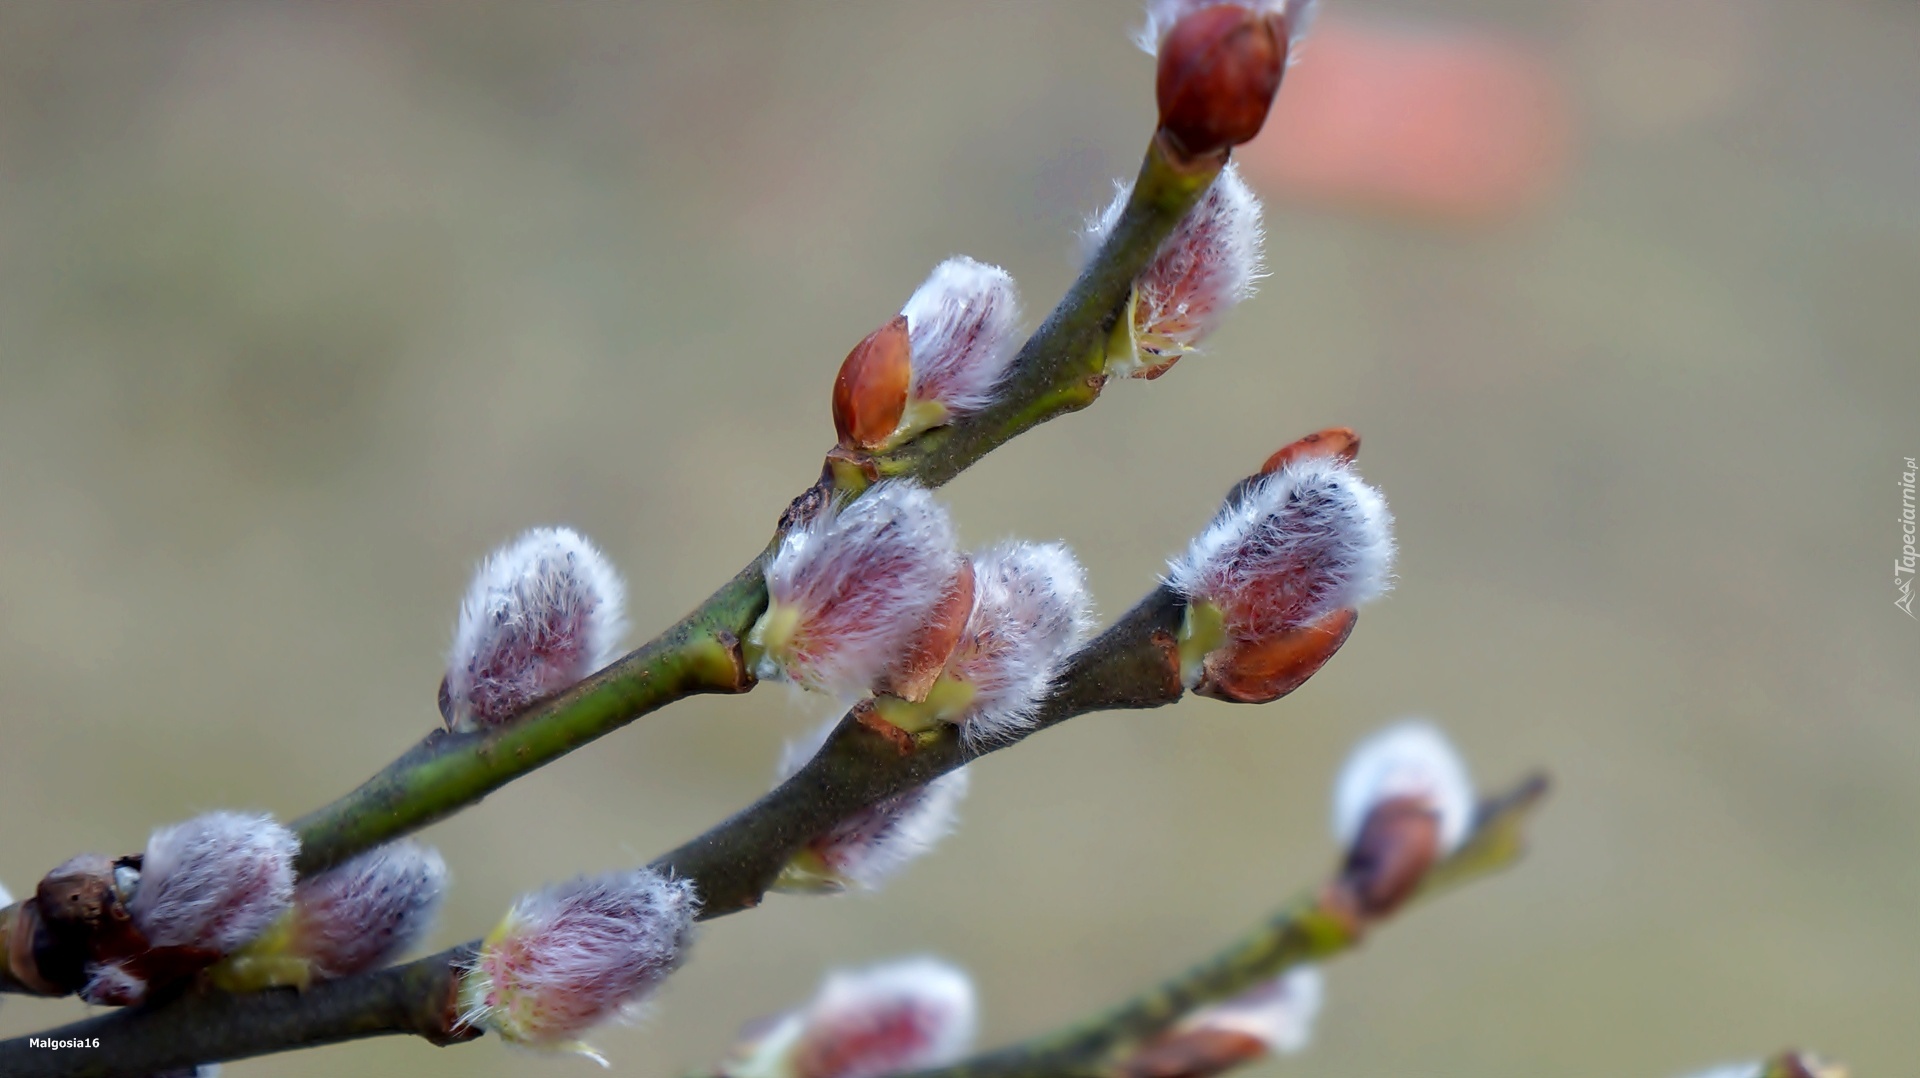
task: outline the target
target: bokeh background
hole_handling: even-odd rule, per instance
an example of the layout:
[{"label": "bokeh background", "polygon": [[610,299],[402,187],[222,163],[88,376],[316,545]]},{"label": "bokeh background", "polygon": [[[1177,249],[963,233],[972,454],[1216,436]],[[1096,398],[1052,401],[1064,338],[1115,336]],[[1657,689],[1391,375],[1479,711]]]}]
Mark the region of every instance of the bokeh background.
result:
[{"label": "bokeh background", "polygon": [[[1239,476],[1298,433],[1350,423],[1400,520],[1401,582],[1331,666],[1283,704],[1089,716],[980,765],[962,831],[879,896],[788,900],[712,924],[645,1023],[601,1038],[619,1074],[681,1074],[718,1056],[738,1022],[797,1002],[831,966],[929,950],[976,973],[989,1045],[1054,1027],[1201,956],[1327,869],[1330,777],[1357,736],[1409,713],[1441,720],[1490,783],[1545,764],[1560,782],[1524,867],[1408,915],[1330,971],[1330,999],[1314,1049],[1262,1074],[1662,1077],[1795,1044],[1847,1057],[1861,1075],[1910,1073],[1920,979],[1920,625],[1893,607],[1901,458],[1920,454],[1915,408],[1920,332],[1920,8],[1909,0],[1339,0],[1291,77],[1275,127],[1243,156],[1269,207],[1271,278],[1201,356],[1008,445],[948,488],[966,538],[1065,537],[1083,554],[1106,613],[1124,610]],[[963,251],[1014,270],[1037,320],[1073,275],[1078,225],[1134,167],[1152,121],[1152,64],[1129,45],[1132,4],[19,4],[0,6],[0,820],[0,876],[17,891],[76,850],[136,850],[150,826],[220,806],[298,814],[347,789],[426,731],[456,600],[474,560],[527,525],[566,521],[596,538],[629,573],[636,638],[681,614],[754,554],[831,439],[826,400],[835,364],[947,254]],[[479,935],[528,886],[652,857],[763,792],[780,745],[819,713],[779,689],[676,706],[520,782],[433,831],[458,880],[435,945]],[[580,1061],[388,1040],[233,1065],[234,1076],[583,1074]],[[78,1002],[7,999],[0,1034],[80,1017]]]}]

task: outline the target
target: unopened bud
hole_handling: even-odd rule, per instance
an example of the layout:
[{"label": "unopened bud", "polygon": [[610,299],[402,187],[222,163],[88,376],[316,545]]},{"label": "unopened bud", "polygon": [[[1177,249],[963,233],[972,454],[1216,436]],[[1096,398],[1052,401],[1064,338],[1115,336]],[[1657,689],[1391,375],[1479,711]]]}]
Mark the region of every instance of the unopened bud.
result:
[{"label": "unopened bud", "polygon": [[945,593],[929,612],[919,630],[909,641],[888,672],[874,687],[910,702],[924,701],[954,653],[968,622],[969,613],[976,605],[975,571],[971,562],[963,557]]},{"label": "unopened bud", "polygon": [[1360,479],[1341,455],[1300,454],[1238,486],[1211,524],[1170,567],[1168,582],[1189,604],[1180,639],[1183,676],[1190,688],[1236,702],[1264,702],[1294,689],[1324,663],[1351,632],[1355,609],[1387,590],[1394,551],[1390,515],[1380,493]]},{"label": "unopened bud", "polygon": [[[1356,610],[1335,610],[1313,623],[1261,639],[1245,641],[1227,639],[1203,654],[1188,678],[1193,692],[1230,703],[1267,703],[1282,698],[1302,686],[1334,656],[1350,636],[1359,616]],[[1190,614],[1202,608],[1189,608]]]},{"label": "unopened bud", "polygon": [[[785,535],[765,569],[770,605],[750,631],[747,642],[756,674],[762,678],[785,678],[803,686],[836,695],[853,696],[922,674],[929,665],[935,674],[947,659],[930,640],[964,613],[953,616],[964,567],[947,513],[926,489],[908,480],[879,483],[851,504],[827,510]],[[958,629],[949,629],[948,652]]]},{"label": "unopened bud", "polygon": [[938,960],[925,957],[896,961],[864,969],[831,973],[806,1007],[756,1025],[718,1069],[725,1078],[873,1078],[945,1066],[960,1060],[972,1043],[977,1022],[974,988],[964,971]]},{"label": "unopened bud", "polygon": [[1324,994],[1323,978],[1317,967],[1297,967],[1226,1002],[1202,1008],[1141,1049],[1122,1066],[1122,1078],[1208,1078],[1270,1054],[1298,1054],[1308,1046]]},{"label": "unopened bud", "polygon": [[689,944],[698,903],[692,882],[641,869],[581,879],[522,897],[487,938],[460,981],[461,1026],[489,1029],[513,1044],[576,1052],[606,1062],[578,1040],[589,1028],[629,1012],[682,962]]},{"label": "unopened bud", "polygon": [[442,715],[454,729],[486,728],[504,721],[534,701],[563,690],[612,661],[624,630],[624,585],[607,558],[584,537],[567,528],[535,528],[489,556],[478,568],[462,604],[440,699]]},{"label": "unopened bud", "polygon": [[214,980],[223,988],[237,991],[286,984],[304,988],[314,981],[336,979],[383,966],[414,946],[431,928],[445,890],[448,875],[444,860],[434,849],[406,840],[375,848],[295,885],[293,908],[268,931],[214,970]]},{"label": "unopened bud", "polygon": [[1176,149],[1192,159],[1215,154],[1252,140],[1262,129],[1287,65],[1288,29],[1283,16],[1261,13],[1234,3],[1222,3],[1192,13],[1177,21],[1160,44],[1156,85],[1160,130]]},{"label": "unopened bud", "polygon": [[1441,732],[1425,722],[1400,723],[1368,737],[1353,750],[1336,783],[1333,821],[1336,838],[1347,851],[1340,878],[1365,917],[1376,918],[1390,914],[1415,892],[1432,865],[1458,848],[1470,831],[1475,805],[1474,790],[1463,761]]},{"label": "unopened bud", "polygon": [[[933,847],[957,826],[959,805],[967,795],[970,779],[964,767],[948,772],[926,784],[897,793],[853,813],[805,845],[785,867],[772,888],[778,892],[815,894],[834,893],[852,889],[873,891]],[[840,722],[835,718],[805,738],[787,744],[777,773],[782,782],[803,767]]]},{"label": "unopened bud", "polygon": [[1012,277],[1003,269],[959,255],[939,264],[901,310],[910,327],[912,375],[907,412],[900,434],[904,436],[978,412],[990,405],[1013,357],[1019,316],[1018,292]]},{"label": "unopened bud", "polygon": [[[1106,370],[1110,376],[1155,379],[1217,329],[1230,309],[1254,293],[1254,283],[1263,273],[1263,229],[1259,202],[1233,165],[1226,166],[1137,278],[1127,311],[1109,342]],[[1104,212],[1088,228],[1088,239],[1098,241],[1112,231],[1132,193],[1123,185]]]},{"label": "unopened bud", "polygon": [[877,449],[885,445],[899,426],[906,408],[912,374],[908,316],[904,314],[895,317],[858,343],[844,360],[834,385],[832,411],[840,444],[850,449]]},{"label": "unopened bud", "polygon": [[1008,738],[1030,727],[1037,708],[1054,683],[1066,658],[1084,641],[1092,625],[1091,602],[1083,570],[1068,547],[1058,543],[1003,542],[972,558],[976,598],[957,647],[928,699],[936,718],[959,724],[970,745],[978,747]]}]

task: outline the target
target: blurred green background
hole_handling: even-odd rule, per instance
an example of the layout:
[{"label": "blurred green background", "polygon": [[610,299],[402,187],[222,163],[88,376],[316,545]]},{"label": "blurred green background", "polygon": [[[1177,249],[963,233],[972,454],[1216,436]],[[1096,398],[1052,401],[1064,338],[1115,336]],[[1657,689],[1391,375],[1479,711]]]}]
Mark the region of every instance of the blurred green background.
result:
[{"label": "blurred green background", "polygon": [[[1491,784],[1543,763],[1560,783],[1521,869],[1411,914],[1330,970],[1329,1005],[1312,1051],[1261,1071],[1309,1076],[1663,1076],[1796,1043],[1849,1058],[1860,1075],[1910,1073],[1920,993],[1920,626],[1892,607],[1901,457],[1920,454],[1915,398],[1920,317],[1920,8],[1910,1],[1374,0],[1350,14],[1507,34],[1534,47],[1564,88],[1574,133],[1570,171],[1546,200],[1495,222],[1438,224],[1277,197],[1270,205],[1272,277],[1202,355],[1012,443],[948,488],[966,539],[1067,538],[1083,555],[1107,614],[1125,609],[1237,478],[1294,435],[1351,424],[1400,521],[1401,582],[1328,669],[1283,704],[1089,716],[981,764],[960,833],[878,896],[786,900],[712,924],[644,1023],[600,1038],[620,1074],[673,1075],[716,1058],[740,1021],[799,1001],[829,966],[931,950],[975,972],[989,1045],[1068,1021],[1204,954],[1327,869],[1331,774],[1358,735],[1409,713],[1442,721]],[[352,786],[432,726],[441,653],[471,564],[524,526],[564,521],[594,536],[629,574],[635,641],[689,608],[754,554],[831,439],[827,387],[844,350],[894,311],[937,259],[962,251],[1012,269],[1036,320],[1072,277],[1078,224],[1134,166],[1152,120],[1152,64],[1128,45],[1132,4],[38,4],[0,7],[0,820],[0,876],[18,892],[72,852],[137,850],[150,826],[220,806],[300,814]],[[520,782],[431,833],[457,874],[436,946],[480,934],[523,888],[664,851],[763,792],[781,744],[821,711],[777,689],[673,707]],[[394,1039],[232,1065],[233,1076],[583,1074],[590,1065],[482,1044],[447,1051]],[[5,1036],[81,1016],[79,1002],[6,999]]]}]

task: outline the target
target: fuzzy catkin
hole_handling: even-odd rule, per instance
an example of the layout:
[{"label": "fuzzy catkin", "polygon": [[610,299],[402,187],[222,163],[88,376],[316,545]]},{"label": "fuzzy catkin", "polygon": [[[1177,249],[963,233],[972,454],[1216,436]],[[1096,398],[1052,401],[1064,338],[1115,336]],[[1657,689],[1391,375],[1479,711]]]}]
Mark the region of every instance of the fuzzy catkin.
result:
[{"label": "fuzzy catkin", "polygon": [[1011,276],[1001,268],[958,255],[939,264],[900,311],[908,319],[912,370],[909,398],[941,405],[949,419],[976,413],[991,404],[1012,360],[1019,317],[1018,291]]},{"label": "fuzzy catkin", "polygon": [[826,512],[785,536],[765,569],[770,605],[762,626],[783,615],[793,619],[789,637],[771,648],[761,666],[761,677],[784,675],[803,686],[839,696],[864,695],[906,654],[937,605],[950,593],[961,566],[948,513],[924,487],[907,480],[880,483],[852,503]]},{"label": "fuzzy catkin", "polygon": [[290,906],[294,885],[293,861],[300,845],[296,836],[269,816],[218,811],[153,831],[144,853],[138,890],[127,904],[129,915],[154,947],[190,946],[227,954],[248,942],[274,922]]},{"label": "fuzzy catkin", "polygon": [[1395,550],[1391,517],[1383,497],[1338,458],[1302,457],[1272,473],[1254,477],[1169,568],[1168,583],[1190,602],[1210,602],[1221,609],[1228,634],[1243,641],[1267,638],[1313,622],[1335,610],[1357,608],[1388,589]]},{"label": "fuzzy catkin", "polygon": [[605,556],[581,535],[567,528],[535,528],[488,556],[477,569],[461,605],[447,667],[444,707],[456,728],[498,724],[535,700],[569,687],[613,660],[624,632],[624,584]]},{"label": "fuzzy catkin", "polygon": [[626,1013],[681,964],[690,943],[698,902],[693,882],[642,869],[581,878],[521,897],[485,943],[464,978],[462,1024],[482,1026],[513,1042],[538,1047],[578,1047],[570,1042],[593,1026]]},{"label": "fuzzy catkin", "polygon": [[1415,798],[1438,817],[1442,855],[1456,851],[1471,829],[1476,800],[1472,782],[1462,757],[1438,728],[1424,721],[1410,720],[1377,731],[1354,747],[1336,782],[1332,830],[1343,848],[1350,846],[1359,836],[1375,806],[1399,798]]},{"label": "fuzzy catkin", "polygon": [[1065,544],[1018,542],[1000,543],[974,556],[975,603],[946,674],[971,688],[972,696],[960,721],[964,736],[975,749],[1012,738],[1031,727],[1036,710],[1056,680],[1066,659],[1087,638],[1092,626],[1092,604],[1083,569]]}]

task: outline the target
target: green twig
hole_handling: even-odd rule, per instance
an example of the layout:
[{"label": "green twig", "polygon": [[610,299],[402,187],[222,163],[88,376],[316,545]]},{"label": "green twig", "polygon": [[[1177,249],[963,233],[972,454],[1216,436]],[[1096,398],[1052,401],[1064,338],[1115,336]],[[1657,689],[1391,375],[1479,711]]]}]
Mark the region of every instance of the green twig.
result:
[{"label": "green twig", "polygon": [[[909,1078],[1107,1078],[1132,1051],[1204,1006],[1229,1000],[1293,967],[1329,959],[1360,944],[1366,926],[1319,891],[1297,897],[1254,930],[1210,959],[1108,1011],[1068,1029],[968,1059],[954,1065],[916,1073]],[[1544,776],[1535,776],[1482,806],[1474,832],[1456,853],[1434,868],[1420,894],[1421,898],[1506,868],[1520,856],[1523,827],[1547,791]]]}]

